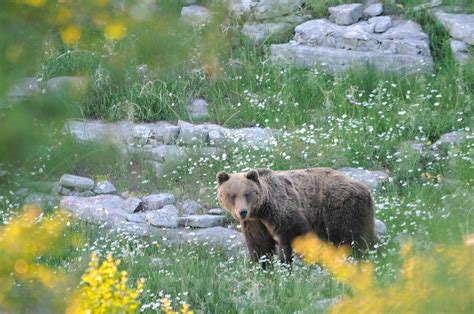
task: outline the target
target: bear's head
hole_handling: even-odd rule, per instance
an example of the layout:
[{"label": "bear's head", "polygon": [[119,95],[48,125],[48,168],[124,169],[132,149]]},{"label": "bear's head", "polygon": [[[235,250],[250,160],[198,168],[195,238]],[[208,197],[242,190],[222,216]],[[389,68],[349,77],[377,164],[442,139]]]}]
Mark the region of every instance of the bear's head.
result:
[{"label": "bear's head", "polygon": [[263,200],[262,186],[259,180],[259,173],[255,170],[251,170],[251,171],[244,173],[229,174],[225,172],[219,172],[217,175],[218,190],[217,191],[218,200],[222,207],[226,210],[236,219],[240,221],[253,218],[257,215],[258,209],[262,206]]}]

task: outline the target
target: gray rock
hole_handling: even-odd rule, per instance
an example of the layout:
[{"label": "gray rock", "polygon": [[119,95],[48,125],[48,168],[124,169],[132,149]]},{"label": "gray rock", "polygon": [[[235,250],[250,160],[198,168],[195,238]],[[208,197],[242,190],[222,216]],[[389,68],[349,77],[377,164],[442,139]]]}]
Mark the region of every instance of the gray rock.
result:
[{"label": "gray rock", "polygon": [[178,224],[181,226],[187,227],[204,228],[208,228],[221,225],[222,223],[222,218],[221,216],[213,215],[189,215],[191,216],[186,216],[178,218]]},{"label": "gray rock", "polygon": [[159,194],[153,194],[146,196],[142,198],[143,203],[143,207],[145,211],[154,211],[162,208],[166,205],[170,205],[175,203],[175,196],[171,194],[167,193],[161,193]]},{"label": "gray rock", "polygon": [[46,82],[46,89],[51,92],[61,92],[69,90],[67,89],[76,90],[82,90],[86,88],[87,82],[85,77],[77,76],[61,76],[52,78]]},{"label": "gray rock", "polygon": [[383,12],[383,4],[381,3],[373,3],[375,4],[368,5],[363,11],[364,16],[367,17],[373,17],[381,15]]},{"label": "gray rock", "polygon": [[133,214],[128,214],[125,216],[127,221],[135,223],[145,223],[146,221],[146,215],[143,213],[135,213]]},{"label": "gray rock", "polygon": [[120,196],[112,195],[100,195],[98,196],[89,197],[71,196],[65,196],[61,198],[60,205],[61,210],[70,212],[82,219],[91,223],[104,223],[104,222],[113,224],[119,221],[125,221],[128,214],[125,210],[123,210],[124,201]]},{"label": "gray rock", "polygon": [[254,45],[259,45],[268,40],[275,41],[283,40],[292,33],[294,25],[290,23],[280,22],[270,22],[264,23],[248,22],[243,25],[242,34],[250,40]]},{"label": "gray rock", "polygon": [[182,204],[183,214],[186,215],[193,215],[197,214],[202,207],[200,204],[195,201],[191,200],[187,200]]},{"label": "gray rock", "polygon": [[148,127],[144,125],[137,125],[133,127],[132,132],[133,142],[139,145],[145,145],[152,136],[153,135],[153,131]]},{"label": "gray rock", "polygon": [[373,17],[368,20],[368,23],[374,25],[374,32],[377,33],[382,33],[386,31],[391,27],[392,23],[391,17],[387,16],[379,16],[377,17]]},{"label": "gray rock", "polygon": [[257,2],[259,1],[257,0],[228,0],[228,8],[231,15],[235,17],[240,18],[244,17],[245,15],[249,15],[251,12],[252,5]]},{"label": "gray rock", "polygon": [[431,2],[425,3],[422,4],[417,6],[413,7],[413,11],[415,12],[419,11],[424,10],[438,6],[442,4],[442,0],[432,0]]},{"label": "gray rock", "polygon": [[208,210],[208,214],[213,215],[221,215],[223,214],[223,210],[220,208],[213,208]]},{"label": "gray rock", "polygon": [[151,147],[151,148],[159,146],[158,145],[158,141],[155,139],[149,139],[148,142]]},{"label": "gray rock", "polygon": [[157,147],[152,149],[151,152],[151,158],[156,161],[163,162],[173,161],[174,162],[179,162],[185,159],[186,159],[187,155],[186,151],[182,148],[178,146],[172,145],[160,145]]},{"label": "gray rock", "polygon": [[375,190],[381,186],[384,182],[389,180],[389,175],[382,171],[372,171],[368,170],[347,167],[343,168],[337,170],[347,176],[368,186],[370,189]]},{"label": "gray rock", "polygon": [[235,144],[240,144],[244,147],[250,147],[265,148],[271,145],[275,140],[271,130],[267,128],[251,127],[253,128],[248,128],[234,129],[228,132],[227,135],[231,141]]},{"label": "gray rock", "polygon": [[339,72],[346,71],[354,67],[367,68],[368,65],[372,65],[380,71],[385,72],[405,73],[420,72],[432,72],[433,68],[433,63],[432,58],[419,55],[392,54],[364,51],[357,51],[324,47],[315,47],[306,45],[290,44],[278,44],[276,45],[271,45],[271,60],[274,64],[281,65],[289,65],[304,68],[311,68],[316,66],[320,66],[331,72]]},{"label": "gray rock", "polygon": [[375,218],[375,231],[376,237],[380,240],[382,240],[387,234],[387,229],[385,224],[380,220]]},{"label": "gray rock", "polygon": [[182,144],[191,145],[198,144],[196,145],[201,145],[207,142],[208,136],[208,132],[207,128],[206,128],[201,125],[196,126],[194,125],[180,120],[177,125],[180,127],[180,131],[178,139],[178,143]]},{"label": "gray rock", "polygon": [[474,45],[474,14],[454,14],[446,13],[439,11],[434,14],[440,22],[447,28],[451,36],[455,39],[463,41],[471,45]]},{"label": "gray rock", "polygon": [[457,40],[452,40],[451,38],[450,44],[453,55],[456,60],[462,65],[467,63],[470,57],[468,45],[465,42]]},{"label": "gray rock", "polygon": [[210,22],[212,18],[212,16],[210,12],[206,7],[198,5],[189,5],[191,6],[186,6],[182,8],[181,13],[181,20],[185,22],[195,26],[199,26],[204,25]]},{"label": "gray rock", "polygon": [[124,201],[122,208],[128,213],[132,214],[138,212],[143,211],[143,204],[142,200],[136,197],[130,197],[125,200]]},{"label": "gray rock", "polygon": [[61,178],[59,182],[62,186],[67,188],[72,189],[79,191],[83,191],[92,190],[94,187],[94,182],[92,179],[73,175],[69,174],[64,174]]},{"label": "gray rock", "polygon": [[199,98],[191,101],[191,102],[188,106],[187,110],[192,119],[199,119],[206,118],[208,115],[208,104],[205,99]]},{"label": "gray rock", "polygon": [[407,141],[401,143],[400,148],[402,150],[407,150],[415,153],[422,155],[424,152],[424,145],[422,142],[414,141]]},{"label": "gray rock", "polygon": [[166,144],[175,144],[180,132],[180,127],[178,126],[173,125],[169,125],[164,128],[163,139],[163,143]]},{"label": "gray rock", "polygon": [[297,10],[304,4],[304,0],[260,0],[253,5],[251,5],[253,16],[256,20],[262,20],[277,17],[284,16],[289,14]]},{"label": "gray rock", "polygon": [[357,3],[352,4],[345,4],[337,6],[331,7],[329,9],[330,16],[329,17],[330,20],[339,25],[350,25],[355,23],[362,19],[364,11],[364,5]]},{"label": "gray rock", "polygon": [[102,181],[97,183],[95,188],[94,188],[93,192],[97,194],[115,194],[117,191],[114,185],[108,181],[106,180],[107,181]]},{"label": "gray rock", "polygon": [[235,230],[218,226],[219,227],[214,227],[202,229],[187,233],[182,236],[181,239],[187,242],[195,242],[215,247],[220,247],[225,248],[230,250],[241,249],[245,249],[246,247],[244,239],[242,234]]},{"label": "gray rock", "polygon": [[460,144],[466,140],[467,133],[463,131],[454,131],[441,135],[441,136],[432,146],[433,151],[434,150],[438,150],[440,147],[445,146]]},{"label": "gray rock", "polygon": [[24,204],[28,204],[32,205],[33,204],[39,206],[40,208],[44,208],[47,207],[52,208],[57,205],[58,205],[58,199],[48,194],[35,192],[28,195],[24,200]]},{"label": "gray rock", "polygon": [[14,82],[13,84],[7,93],[7,96],[13,98],[21,98],[30,97],[36,95],[40,93],[40,90],[37,79],[33,77],[27,77]]},{"label": "gray rock", "polygon": [[[341,52],[337,51],[335,53],[343,55],[352,52],[356,53],[361,51],[370,52],[370,56],[386,56],[384,61],[391,65],[394,64],[387,59],[392,58],[391,54],[399,54],[403,56],[396,56],[401,57],[408,55],[411,57],[421,57],[425,56],[431,59],[428,37],[417,23],[410,21],[404,21],[400,20],[392,21],[392,27],[383,33],[374,33],[374,29],[375,25],[367,21],[363,21],[353,25],[347,26],[342,26],[332,23],[325,19],[309,20],[295,28],[295,42],[311,46],[320,46],[341,49]],[[391,17],[377,17],[370,20],[374,22],[387,20]]]},{"label": "gray rock", "polygon": [[148,224],[142,223],[138,223],[126,221],[118,221],[120,222],[115,222],[112,226],[112,230],[116,232],[120,235],[125,233],[128,234],[138,236],[146,237],[150,237],[153,233],[150,226]]},{"label": "gray rock", "polygon": [[80,121],[72,120],[67,122],[65,127],[68,132],[80,141],[106,141],[122,145],[124,145],[130,137],[134,126],[132,123],[125,121],[114,123],[106,123],[102,121]]},{"label": "gray rock", "polygon": [[165,205],[164,207],[158,210],[154,210],[145,212],[146,221],[151,225],[156,227],[169,228],[178,228],[178,209],[173,205]]}]

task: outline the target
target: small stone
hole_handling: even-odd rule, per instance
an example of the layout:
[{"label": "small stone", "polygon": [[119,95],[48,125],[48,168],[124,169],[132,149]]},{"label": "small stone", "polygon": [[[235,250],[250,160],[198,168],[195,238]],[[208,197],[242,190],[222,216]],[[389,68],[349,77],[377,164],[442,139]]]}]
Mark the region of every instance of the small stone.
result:
[{"label": "small stone", "polygon": [[127,221],[135,223],[145,223],[146,221],[146,215],[143,213],[135,213],[133,214],[127,214],[125,217]]},{"label": "small stone", "polygon": [[198,99],[194,99],[189,105],[187,109],[188,112],[192,119],[199,119],[206,118],[208,115],[208,104],[205,99],[199,98]]},{"label": "small stone", "polygon": [[329,19],[333,22],[339,25],[351,25],[359,21],[363,16],[363,11],[364,5],[357,3],[353,4],[347,4],[331,7],[329,9],[330,14]]},{"label": "small stone", "polygon": [[61,178],[59,182],[62,186],[70,189],[74,189],[79,191],[83,191],[92,190],[94,187],[94,181],[91,179],[83,177],[73,175],[69,174],[64,174]]},{"label": "small stone", "polygon": [[383,12],[383,4],[381,3],[374,3],[376,4],[372,4],[366,7],[363,12],[366,17],[372,17],[381,15]]},{"label": "small stone", "polygon": [[191,216],[180,217],[178,220],[179,225],[182,226],[187,227],[187,226],[191,227],[200,228],[207,228],[221,225],[222,223],[222,218],[221,216],[211,215],[189,215]]},{"label": "small stone", "polygon": [[143,211],[143,204],[142,200],[136,197],[129,197],[124,201],[123,208],[126,212],[132,214],[138,212]]},{"label": "small stone", "polygon": [[189,5],[191,6],[186,6],[182,8],[181,13],[181,20],[185,22],[186,23],[196,26],[201,26],[206,24],[210,22],[212,18],[210,11],[205,7],[198,5]]},{"label": "small stone", "polygon": [[221,215],[223,214],[223,210],[220,208],[213,208],[208,210],[208,214],[213,215]]},{"label": "small stone", "polygon": [[162,209],[149,211],[145,212],[146,221],[151,225],[156,227],[171,228],[178,228],[178,209],[173,205],[165,205]]},{"label": "small stone", "polygon": [[152,211],[157,210],[162,208],[166,205],[170,205],[175,203],[175,196],[171,194],[167,193],[161,193],[159,194],[153,194],[143,197],[143,203],[145,212],[146,211]]},{"label": "small stone", "polygon": [[382,33],[389,29],[391,27],[392,23],[392,21],[390,17],[388,16],[381,16],[379,17],[373,17],[368,20],[369,25],[370,24],[374,24],[374,32],[377,33]]},{"label": "small stone", "polygon": [[106,180],[104,181],[98,182],[96,186],[93,191],[94,193],[99,194],[115,194],[117,191],[114,185],[108,181]]},{"label": "small stone", "polygon": [[132,131],[133,143],[137,144],[137,145],[141,146],[145,145],[148,141],[148,139],[152,137],[153,133],[151,129],[146,126],[142,125],[138,125],[134,127],[133,127]]},{"label": "small stone", "polygon": [[194,215],[198,213],[199,209],[203,208],[202,207],[200,204],[195,201],[191,200],[188,200],[184,202],[182,206],[184,216],[185,215]]},{"label": "small stone", "polygon": [[382,240],[384,236],[388,235],[387,234],[387,229],[385,224],[380,220],[375,218],[375,231],[376,237],[380,240]]},{"label": "small stone", "polygon": [[164,127],[163,136],[163,143],[168,145],[173,144],[175,144],[180,132],[180,127],[178,126],[172,125],[168,125]]}]

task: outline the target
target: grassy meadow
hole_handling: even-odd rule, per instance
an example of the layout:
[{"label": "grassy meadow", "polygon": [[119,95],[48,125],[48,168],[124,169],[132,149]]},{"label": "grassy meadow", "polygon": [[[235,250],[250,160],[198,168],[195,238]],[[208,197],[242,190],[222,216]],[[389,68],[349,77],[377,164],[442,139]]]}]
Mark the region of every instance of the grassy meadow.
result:
[{"label": "grassy meadow", "polygon": [[[94,251],[102,260],[109,254],[122,260],[116,272],[127,271],[129,285],[134,287],[140,278],[146,279],[135,310],[150,313],[179,311],[184,303],[196,313],[231,313],[408,312],[472,313],[474,309],[473,185],[474,181],[474,51],[467,65],[459,66],[451,56],[448,33],[428,11],[414,12],[410,9],[420,2],[409,0],[388,4],[401,15],[418,21],[429,36],[436,70],[431,74],[396,75],[361,67],[345,74],[333,74],[317,68],[307,70],[276,67],[268,62],[269,44],[255,47],[241,37],[235,24],[227,24],[223,14],[216,13],[214,22],[203,28],[187,28],[178,22],[180,6],[171,1],[162,1],[163,9],[144,19],[135,20],[112,4],[95,7],[94,0],[72,5],[67,14],[49,1],[29,1],[0,5],[0,17],[7,26],[0,64],[4,72],[0,81],[0,93],[2,100],[17,78],[35,76],[41,85],[56,76],[85,76],[88,83],[81,93],[52,94],[47,92],[0,107],[0,278],[0,312],[64,312],[70,306],[75,290],[85,285],[80,282]],[[392,178],[373,194],[377,209],[376,216],[387,224],[388,236],[356,266],[366,270],[355,281],[369,284],[361,288],[340,274],[353,271],[349,266],[316,259],[311,264],[297,258],[291,268],[276,263],[272,269],[262,270],[241,252],[193,244],[173,245],[164,237],[145,238],[125,233],[112,233],[106,228],[89,225],[68,217],[61,219],[61,231],[44,233],[45,238],[34,238],[27,227],[8,234],[9,226],[21,211],[25,187],[32,191],[50,191],[53,182],[65,173],[109,179],[118,189],[140,195],[167,190],[182,200],[193,199],[208,208],[217,207],[215,174],[220,170],[239,171],[255,167],[268,167],[279,170],[313,167],[352,167],[387,171]],[[63,132],[64,121],[71,118],[104,120],[210,122],[233,128],[253,126],[268,127],[280,135],[267,149],[232,147],[208,157],[190,155],[186,161],[167,170],[165,175],[157,176],[140,153],[122,154],[117,147],[103,143],[79,142]],[[44,276],[27,277],[16,259],[14,271],[7,267],[7,252],[21,252],[20,244],[25,244],[29,264],[45,267]],[[127,25],[126,34],[111,31],[103,38],[101,24],[88,23],[85,17],[98,13]],[[209,117],[203,120],[193,121],[186,111],[188,102],[202,96],[209,104]],[[429,150],[440,136],[451,131],[463,131],[467,136],[463,143]],[[304,10],[316,16],[322,16],[328,6],[348,1],[309,1]],[[76,15],[82,35],[74,41],[62,32]],[[41,221],[55,216],[57,206],[42,207]],[[64,289],[52,289],[53,285],[46,277],[65,279]],[[470,1],[452,0],[450,4],[464,7],[467,12],[474,10]],[[337,297],[345,301],[338,306],[322,306],[324,300]],[[219,12],[220,1],[199,1]],[[18,41],[20,25],[26,39],[20,53]],[[41,249],[28,249],[41,239],[49,245]],[[423,152],[412,149],[411,140],[423,144]],[[6,241],[7,235],[24,239]],[[46,19],[57,13],[63,18]],[[226,220],[236,228],[229,215]]]}]

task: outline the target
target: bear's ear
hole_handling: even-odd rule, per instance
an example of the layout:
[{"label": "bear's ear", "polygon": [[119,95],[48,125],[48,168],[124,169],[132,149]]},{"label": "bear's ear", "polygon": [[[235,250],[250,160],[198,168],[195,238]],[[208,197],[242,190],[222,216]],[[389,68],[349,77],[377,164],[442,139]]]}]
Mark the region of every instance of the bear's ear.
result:
[{"label": "bear's ear", "polygon": [[218,184],[220,185],[228,180],[229,180],[230,176],[226,172],[222,171],[218,173],[216,177],[217,179]]},{"label": "bear's ear", "polygon": [[254,182],[259,183],[259,175],[257,171],[255,170],[249,170],[251,171],[247,172],[247,176],[246,174],[247,179],[254,181]]}]

